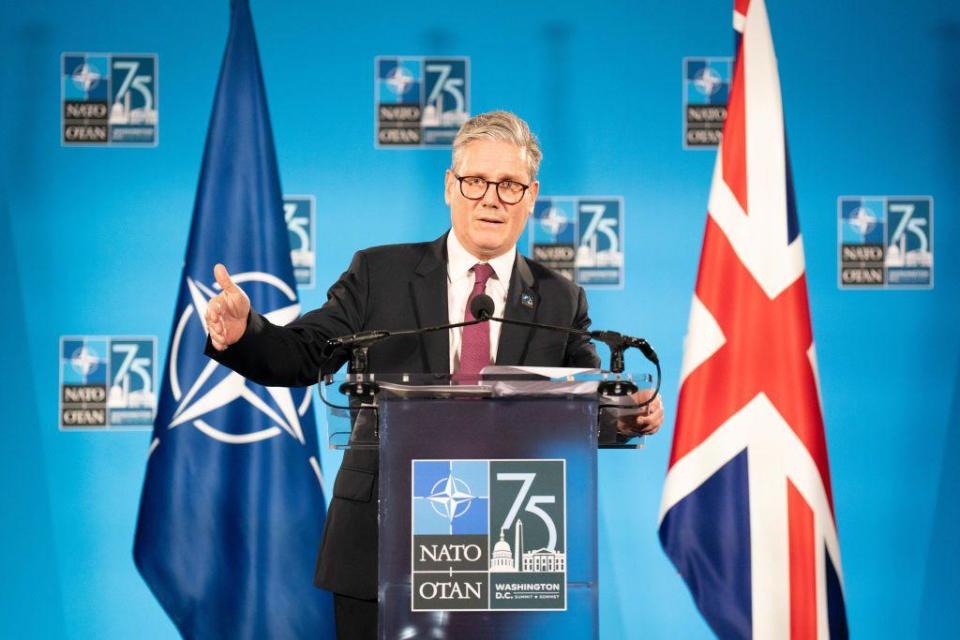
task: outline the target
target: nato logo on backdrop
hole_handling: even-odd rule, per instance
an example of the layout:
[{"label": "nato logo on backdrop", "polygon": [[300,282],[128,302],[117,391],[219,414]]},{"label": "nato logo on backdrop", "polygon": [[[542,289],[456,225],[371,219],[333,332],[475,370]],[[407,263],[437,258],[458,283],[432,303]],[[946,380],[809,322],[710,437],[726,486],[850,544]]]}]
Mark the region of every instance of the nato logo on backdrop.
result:
[{"label": "nato logo on backdrop", "polygon": [[311,195],[284,195],[283,200],[284,217],[288,228],[291,251],[291,258],[296,284],[302,288],[314,288],[316,281],[316,224],[315,197]]},{"label": "nato logo on backdrop", "polygon": [[448,147],[462,124],[469,118],[469,57],[376,56],[375,64],[376,147]]},{"label": "nato logo on backdrop", "polygon": [[411,611],[475,610],[565,610],[567,574],[565,460],[412,460],[412,572]]},{"label": "nato logo on backdrop", "polygon": [[549,196],[538,198],[528,224],[529,254],[536,260],[558,271],[579,285],[590,288],[605,288],[622,289],[624,282],[624,238],[623,231],[624,209],[622,197],[576,196]]},{"label": "nato logo on backdrop", "polygon": [[683,61],[683,106],[684,112],[683,149],[715,148],[720,143],[733,72],[731,57],[685,57]]},{"label": "nato logo on backdrop", "polygon": [[131,145],[154,146],[158,143],[158,60],[155,54],[65,53],[61,54],[61,141],[64,146],[85,145],[127,146]]},{"label": "nato logo on backdrop", "polygon": [[60,340],[60,395],[59,426],[61,430],[125,428],[152,428],[157,400],[155,366],[156,358],[156,338],[123,336],[62,336]]},{"label": "nato logo on backdrop", "polygon": [[838,202],[839,288],[933,288],[933,198],[929,196],[840,196]]}]

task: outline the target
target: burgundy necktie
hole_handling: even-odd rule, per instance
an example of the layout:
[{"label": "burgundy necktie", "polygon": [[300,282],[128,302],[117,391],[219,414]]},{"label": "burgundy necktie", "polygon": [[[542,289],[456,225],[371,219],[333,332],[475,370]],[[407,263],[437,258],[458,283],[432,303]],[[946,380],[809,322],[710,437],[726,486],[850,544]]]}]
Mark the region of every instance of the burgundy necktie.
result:
[{"label": "burgundy necktie", "polygon": [[[462,341],[459,374],[475,375],[480,373],[481,369],[490,364],[490,329],[489,320],[477,324],[464,327],[462,331]],[[475,283],[466,304],[464,321],[470,321],[474,320],[470,307],[475,297],[485,292],[486,283],[495,271],[489,264],[481,263],[476,265],[471,269],[475,276]]]}]

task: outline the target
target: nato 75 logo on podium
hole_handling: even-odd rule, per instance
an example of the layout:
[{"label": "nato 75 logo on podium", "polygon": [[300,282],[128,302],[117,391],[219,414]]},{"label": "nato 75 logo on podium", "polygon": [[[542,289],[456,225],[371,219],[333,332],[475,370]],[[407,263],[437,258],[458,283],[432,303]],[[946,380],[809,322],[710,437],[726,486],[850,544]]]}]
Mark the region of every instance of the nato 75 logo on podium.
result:
[{"label": "nato 75 logo on podium", "polygon": [[476,611],[567,610],[567,582],[565,460],[494,460],[412,460],[412,581],[411,610],[419,611],[471,610]]}]

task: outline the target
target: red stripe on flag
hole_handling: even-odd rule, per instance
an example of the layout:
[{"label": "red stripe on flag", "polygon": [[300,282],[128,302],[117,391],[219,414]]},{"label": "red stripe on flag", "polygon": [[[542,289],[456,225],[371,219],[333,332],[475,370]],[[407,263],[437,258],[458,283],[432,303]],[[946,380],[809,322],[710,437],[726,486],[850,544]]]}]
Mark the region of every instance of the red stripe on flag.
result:
[{"label": "red stripe on flag", "polygon": [[750,2],[750,0],[735,0],[734,4],[734,8],[735,12],[739,13],[746,16]]},{"label": "red stripe on flag", "polygon": [[724,423],[760,393],[764,393],[810,453],[820,473],[828,500],[832,507],[832,495],[825,439],[814,372],[807,354],[812,342],[805,276],[801,276],[774,299],[769,298],[736,254],[728,239],[712,218],[708,216],[696,288],[696,295],[717,321],[726,343],[685,378],[680,391],[670,466],[698,446]]},{"label": "red stripe on flag", "polygon": [[722,171],[723,179],[730,189],[745,213],[749,213],[747,194],[747,168],[745,94],[743,46],[741,42],[731,83],[731,92],[727,108],[727,113],[722,135],[721,152]]},{"label": "red stripe on flag", "polygon": [[788,479],[787,489],[789,536],[790,615],[790,638],[804,640],[817,638],[817,617],[814,512],[792,482]]}]

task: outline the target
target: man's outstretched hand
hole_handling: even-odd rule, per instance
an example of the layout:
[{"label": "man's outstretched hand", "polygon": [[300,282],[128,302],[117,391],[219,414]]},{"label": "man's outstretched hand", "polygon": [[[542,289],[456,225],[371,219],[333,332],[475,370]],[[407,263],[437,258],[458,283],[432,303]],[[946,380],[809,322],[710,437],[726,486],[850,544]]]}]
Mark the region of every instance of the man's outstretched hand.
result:
[{"label": "man's outstretched hand", "polygon": [[248,315],[250,311],[250,302],[246,295],[232,280],[225,266],[219,263],[214,266],[214,276],[223,291],[209,301],[205,317],[206,323],[212,344],[215,349],[222,351],[239,340],[246,330]]}]

